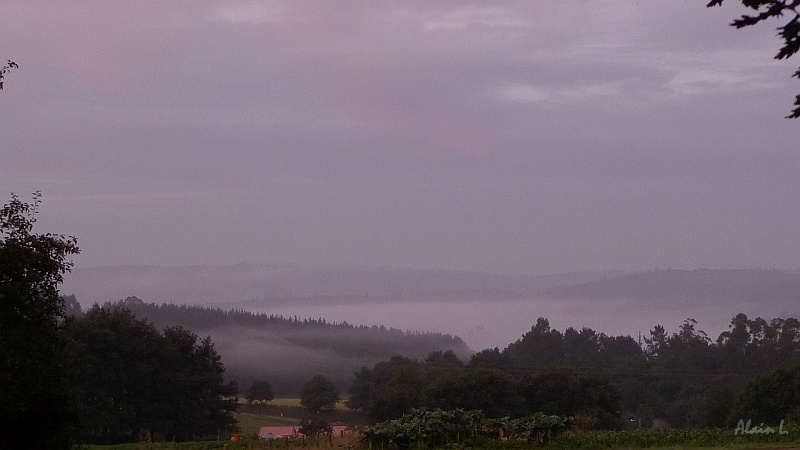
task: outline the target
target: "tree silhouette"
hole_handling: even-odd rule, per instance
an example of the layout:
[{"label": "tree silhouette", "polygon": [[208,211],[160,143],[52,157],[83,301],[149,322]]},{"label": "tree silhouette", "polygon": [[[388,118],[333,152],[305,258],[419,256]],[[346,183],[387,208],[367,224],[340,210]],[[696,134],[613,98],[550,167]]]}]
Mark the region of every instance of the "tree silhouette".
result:
[{"label": "tree silhouette", "polygon": [[3,80],[6,73],[7,73],[12,69],[17,69],[18,67],[17,63],[13,61],[9,60],[7,60],[6,64],[1,67],[3,68],[0,68],[0,90],[3,90],[4,84]]},{"label": "tree silhouette", "polygon": [[271,386],[269,382],[264,380],[254,380],[249,388],[245,392],[245,397],[249,405],[256,402],[266,403],[274,399],[274,394]]},{"label": "tree silhouette", "polygon": [[[798,12],[800,0],[738,0],[746,7],[756,11],[750,15],[743,15],[730,24],[738,29],[758,24],[769,19],[781,17],[785,14],[794,15],[791,19],[783,25],[778,27],[778,36],[783,40],[783,44],[774,58],[779,60],[788,59],[800,50],[800,12]],[[797,95],[794,103],[795,109],[785,118],[800,118],[800,95]],[[706,4],[708,8],[721,5],[725,0],[712,0]],[[800,68],[791,76],[800,78]]]},{"label": "tree silhouette", "polygon": [[303,386],[300,393],[301,405],[310,411],[315,412],[325,409],[334,408],[340,397],[338,389],[329,379],[322,375],[316,375],[306,382]]},{"label": "tree silhouette", "polygon": [[59,297],[58,286],[72,266],[69,256],[79,252],[75,238],[61,235],[32,233],[42,193],[36,192],[33,196],[33,203],[26,203],[13,194],[10,202],[0,210],[0,448],[64,448],[68,446],[73,422],[76,418],[71,407],[62,371],[63,359],[58,331],[65,314],[64,301]]}]

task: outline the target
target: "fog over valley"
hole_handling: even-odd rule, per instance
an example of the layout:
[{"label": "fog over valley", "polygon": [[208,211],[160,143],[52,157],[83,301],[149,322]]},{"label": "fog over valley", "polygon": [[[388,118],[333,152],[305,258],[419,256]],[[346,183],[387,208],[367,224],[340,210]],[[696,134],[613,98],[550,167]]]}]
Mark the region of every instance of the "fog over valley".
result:
[{"label": "fog over valley", "polygon": [[[252,263],[228,266],[191,266],[187,267],[127,266],[76,269],[67,276],[62,292],[73,293],[85,307],[134,295],[147,302],[209,306],[291,317],[319,319],[361,325],[381,325],[405,330],[446,333],[460,337],[472,351],[496,347],[503,348],[529,330],[538,317],[546,317],[556,329],[588,327],[610,335],[645,335],[656,325],[662,325],[669,331],[674,330],[687,318],[697,319],[699,328],[713,338],[726,329],[732,317],[741,312],[753,317],[800,316],[800,273],[770,270],[656,270],[634,273],[617,271],[572,273],[544,276],[502,275],[453,271],[334,265],[318,266]],[[220,346],[231,345],[221,337]]]},{"label": "fog over valley", "polygon": [[411,332],[379,326],[356,326],[317,319],[287,318],[272,315],[194,306],[147,303],[136,297],[128,297],[115,302],[108,302],[102,305],[104,310],[128,310],[141,320],[145,320],[159,327],[181,326],[199,335],[211,337],[225,365],[227,378],[246,385],[255,379],[267,379],[280,395],[296,396],[303,382],[317,374],[324,374],[345,391],[349,388],[354,373],[362,367],[367,367],[396,356],[422,361],[432,352],[450,352],[465,362],[473,354],[460,338],[440,333]]},{"label": "fog over valley", "polygon": [[797,304],[765,305],[745,303],[684,305],[676,307],[665,301],[646,302],[616,299],[582,300],[562,300],[531,298],[518,300],[440,300],[429,302],[394,301],[388,303],[323,306],[283,306],[258,308],[253,311],[303,317],[323,317],[331,320],[362,324],[376,323],[403,329],[442,332],[459,336],[474,351],[497,347],[501,349],[518,339],[532,327],[538,317],[547,317],[554,328],[563,330],[569,327],[580,328],[586,327],[611,335],[645,335],[656,325],[661,324],[670,332],[675,331],[687,317],[698,320],[698,327],[714,338],[727,329],[732,317],[740,311],[752,317],[799,317]]}]

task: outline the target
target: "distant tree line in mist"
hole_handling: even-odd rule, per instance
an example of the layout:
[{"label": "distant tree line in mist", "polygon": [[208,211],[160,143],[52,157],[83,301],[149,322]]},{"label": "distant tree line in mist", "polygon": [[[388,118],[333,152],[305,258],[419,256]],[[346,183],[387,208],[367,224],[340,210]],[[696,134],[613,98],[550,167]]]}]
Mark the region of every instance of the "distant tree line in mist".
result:
[{"label": "distant tree line in mist", "polygon": [[107,308],[123,307],[140,317],[157,324],[164,324],[180,321],[183,325],[196,329],[204,329],[227,326],[261,327],[278,328],[283,327],[296,330],[299,326],[332,330],[354,330],[358,333],[372,333],[412,339],[412,341],[406,344],[409,348],[416,347],[414,340],[424,340],[429,339],[439,344],[443,343],[450,346],[456,346],[464,344],[460,337],[436,332],[407,331],[395,328],[390,328],[380,325],[356,325],[345,322],[330,322],[322,318],[301,318],[297,316],[289,317],[264,313],[255,313],[239,309],[229,309],[202,307],[204,306],[148,303],[134,296],[113,302],[107,302],[101,306]]}]

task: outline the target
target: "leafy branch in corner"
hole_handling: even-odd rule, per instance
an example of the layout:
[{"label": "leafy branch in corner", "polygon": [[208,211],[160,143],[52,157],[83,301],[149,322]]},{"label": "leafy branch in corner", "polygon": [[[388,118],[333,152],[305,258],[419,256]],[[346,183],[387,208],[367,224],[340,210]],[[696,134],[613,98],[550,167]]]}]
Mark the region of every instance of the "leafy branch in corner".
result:
[{"label": "leafy branch in corner", "polygon": [[[768,19],[781,17],[786,13],[795,15],[786,24],[777,28],[779,37],[783,40],[783,45],[774,58],[779,60],[788,59],[800,50],[800,14],[797,9],[800,5],[800,0],[740,0],[744,6],[757,11],[752,15],[743,15],[730,24],[738,29],[757,24]],[[795,109],[785,118],[800,118],[800,95],[797,95],[794,103]],[[706,7],[720,6],[724,0],[710,0]],[[800,78],[800,68],[791,76]]]},{"label": "leafy branch in corner", "polygon": [[10,72],[11,69],[18,69],[18,65],[14,61],[8,60],[7,59],[7,63],[0,69],[0,90],[4,89],[3,88],[3,80],[6,73]]}]

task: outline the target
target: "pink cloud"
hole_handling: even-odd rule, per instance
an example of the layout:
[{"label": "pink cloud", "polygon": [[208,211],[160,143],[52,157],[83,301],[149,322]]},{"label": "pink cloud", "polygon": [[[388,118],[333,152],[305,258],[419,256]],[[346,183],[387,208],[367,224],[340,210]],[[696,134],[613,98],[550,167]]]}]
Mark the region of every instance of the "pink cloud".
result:
[{"label": "pink cloud", "polygon": [[406,137],[412,142],[419,141],[422,147],[429,150],[478,155],[491,153],[494,136],[482,127],[461,118],[455,116],[453,112],[433,105],[429,109],[419,108],[410,108],[394,101],[391,97],[354,92],[339,105],[347,116],[359,122],[369,124]]}]

